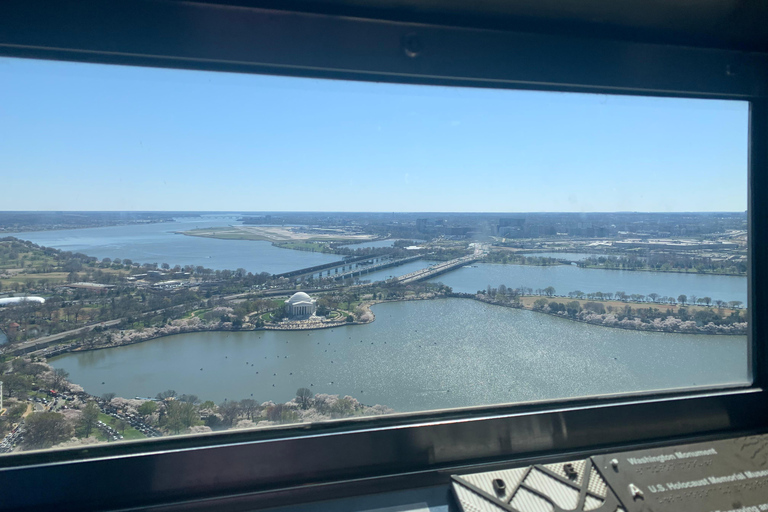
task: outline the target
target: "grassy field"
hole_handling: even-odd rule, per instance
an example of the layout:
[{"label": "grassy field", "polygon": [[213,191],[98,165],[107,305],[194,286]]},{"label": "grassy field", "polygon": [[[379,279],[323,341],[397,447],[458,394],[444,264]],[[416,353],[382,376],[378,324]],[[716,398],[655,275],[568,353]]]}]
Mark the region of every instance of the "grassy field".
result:
[{"label": "grassy field", "polygon": [[42,252],[38,253],[28,252],[19,252],[17,259],[3,259],[0,263],[0,269],[41,269],[41,268],[54,266],[55,261],[52,257],[44,255]]},{"label": "grassy field", "polygon": [[0,279],[0,283],[5,287],[14,283],[19,283],[24,284],[31,280],[36,284],[40,281],[45,281],[51,284],[58,284],[66,281],[68,273],[64,272],[51,272],[49,273],[25,274],[18,274],[8,278]]},{"label": "grassy field", "polygon": [[327,244],[324,242],[282,242],[278,243],[275,243],[275,246],[282,248],[288,249],[308,251],[313,252],[323,252],[323,250],[327,248]]},{"label": "grassy field", "polygon": [[183,318],[187,319],[192,317],[199,316],[204,313],[210,310],[208,309],[198,309],[185,314]]},{"label": "grassy field", "polygon": [[219,239],[232,240],[270,241],[276,241],[268,237],[252,233],[247,233],[236,230],[232,230],[224,228],[213,228],[209,229],[198,229],[182,232],[184,235]]}]

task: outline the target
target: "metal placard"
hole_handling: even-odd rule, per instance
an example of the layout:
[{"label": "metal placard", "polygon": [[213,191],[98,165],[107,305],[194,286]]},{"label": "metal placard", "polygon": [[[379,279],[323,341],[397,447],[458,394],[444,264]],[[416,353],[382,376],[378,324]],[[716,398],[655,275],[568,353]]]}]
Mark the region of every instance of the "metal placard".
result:
[{"label": "metal placard", "polygon": [[671,447],[596,456],[592,458],[597,468],[629,512],[753,512],[768,511],[768,435],[761,435]]},{"label": "metal placard", "polygon": [[768,511],[768,434],[708,442],[595,456],[588,459],[452,476],[453,493],[464,512],[562,512],[568,511],[621,512],[757,512]]}]

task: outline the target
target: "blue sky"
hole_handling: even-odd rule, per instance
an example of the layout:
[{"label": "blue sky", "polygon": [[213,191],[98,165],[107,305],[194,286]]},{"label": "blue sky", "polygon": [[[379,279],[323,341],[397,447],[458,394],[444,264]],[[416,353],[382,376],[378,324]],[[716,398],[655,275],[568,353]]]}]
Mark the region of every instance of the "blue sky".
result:
[{"label": "blue sky", "polygon": [[536,211],[742,211],[746,209],[748,103],[736,102],[380,84],[8,59],[0,59],[0,210],[425,211],[531,212]]}]

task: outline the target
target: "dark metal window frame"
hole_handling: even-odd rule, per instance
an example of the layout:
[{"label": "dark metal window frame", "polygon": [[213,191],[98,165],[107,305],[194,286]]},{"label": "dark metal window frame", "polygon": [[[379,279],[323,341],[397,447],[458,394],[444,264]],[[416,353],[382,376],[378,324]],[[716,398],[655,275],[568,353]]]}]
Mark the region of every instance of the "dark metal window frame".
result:
[{"label": "dark metal window frame", "polygon": [[254,431],[173,438],[53,452],[27,453],[0,458],[0,510],[35,509],[79,510],[149,506],[193,506],[188,500],[227,499],[228,508],[237,509],[259,503],[277,503],[291,488],[293,498],[316,488],[337,489],[343,482],[412,485],[441,481],[443,472],[470,465],[687,438],[764,429],[768,423],[766,332],[768,221],[768,55],[637,42],[424,25],[172,1],[59,2],[6,0],[0,3],[0,55],[86,62],[402,83],[746,100],[750,102],[749,191],[749,297],[752,386],[706,390],[694,389],[440,411]]}]

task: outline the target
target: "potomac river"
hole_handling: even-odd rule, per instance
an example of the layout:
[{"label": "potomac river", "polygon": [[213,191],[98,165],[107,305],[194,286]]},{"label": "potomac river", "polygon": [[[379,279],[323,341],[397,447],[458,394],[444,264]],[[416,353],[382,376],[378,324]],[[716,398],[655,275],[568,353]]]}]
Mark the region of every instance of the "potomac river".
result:
[{"label": "potomac river", "polygon": [[39,245],[68,251],[84,253],[89,256],[129,259],[139,263],[165,263],[184,266],[189,264],[218,270],[243,268],[254,273],[266,272],[275,274],[341,260],[337,255],[297,251],[278,248],[267,241],[227,240],[182,235],[174,232],[230,225],[240,225],[239,216],[213,215],[202,215],[198,217],[183,217],[171,222],[77,229],[15,233],[8,234],[20,239],[29,240]]},{"label": "potomac river", "polygon": [[441,299],[437,300],[387,303],[372,306],[377,319],[371,324],[312,331],[205,332],[169,336],[134,345],[60,356],[49,361],[54,367],[67,369],[72,380],[94,395],[112,391],[123,397],[153,396],[167,388],[219,402],[249,398],[280,402],[292,399],[298,387],[309,387],[314,393],[349,394],[364,403],[386,405],[400,412],[604,394],[726,384],[747,384],[747,337],[638,332],[583,324],[535,312],[498,307],[466,299]]},{"label": "potomac river", "polygon": [[[265,241],[225,240],[181,235],[174,232],[199,228],[239,224],[237,215],[201,215],[200,217],[178,218],[175,222],[66,230],[14,233],[10,235],[42,245],[103,258],[128,258],[140,263],[193,264],[215,269],[245,269],[252,272],[279,273],[341,260],[341,256],[278,248]],[[586,293],[623,291],[629,294],[657,294],[676,297],[681,294],[729,301],[736,300],[746,303],[746,278],[741,276],[707,275],[579,268],[575,265],[535,266],[488,264],[478,264],[468,268],[462,268],[434,279],[452,287],[458,292],[473,293],[490,285],[496,288],[501,284],[514,288],[525,286],[534,290],[553,286],[559,296],[578,289]],[[362,280],[376,281],[422,269],[436,262],[418,260],[398,267],[389,268],[361,276]],[[376,241],[349,247],[386,246],[393,241]]]},{"label": "potomac river", "polygon": [[[168,337],[130,346],[64,355],[50,361],[70,372],[71,380],[95,395],[112,392],[124,397],[153,396],[167,388],[219,402],[253,397],[258,400],[289,401],[298,387],[309,387],[316,393],[349,394],[370,405],[378,403],[400,411],[409,411],[634,391],[747,382],[747,342],[745,336],[716,336],[639,332],[589,325],[534,312],[511,309],[460,299],[378,304],[372,308],[377,320],[370,324],[315,331],[202,332]],[[277,273],[338,260],[338,256],[276,248],[267,242],[210,239],[174,234],[188,229],[236,224],[237,215],[210,215],[157,224],[21,233],[13,235],[43,245],[104,258],[129,258],[139,262],[200,265],[215,269],[244,268],[253,272]],[[473,293],[490,285],[538,289],[553,286],[559,296],[572,291],[695,296],[746,302],[745,277],[584,269],[573,266],[523,266],[479,263],[435,278],[459,292]],[[367,280],[380,280],[428,266],[431,262],[422,260],[362,276]]]}]

